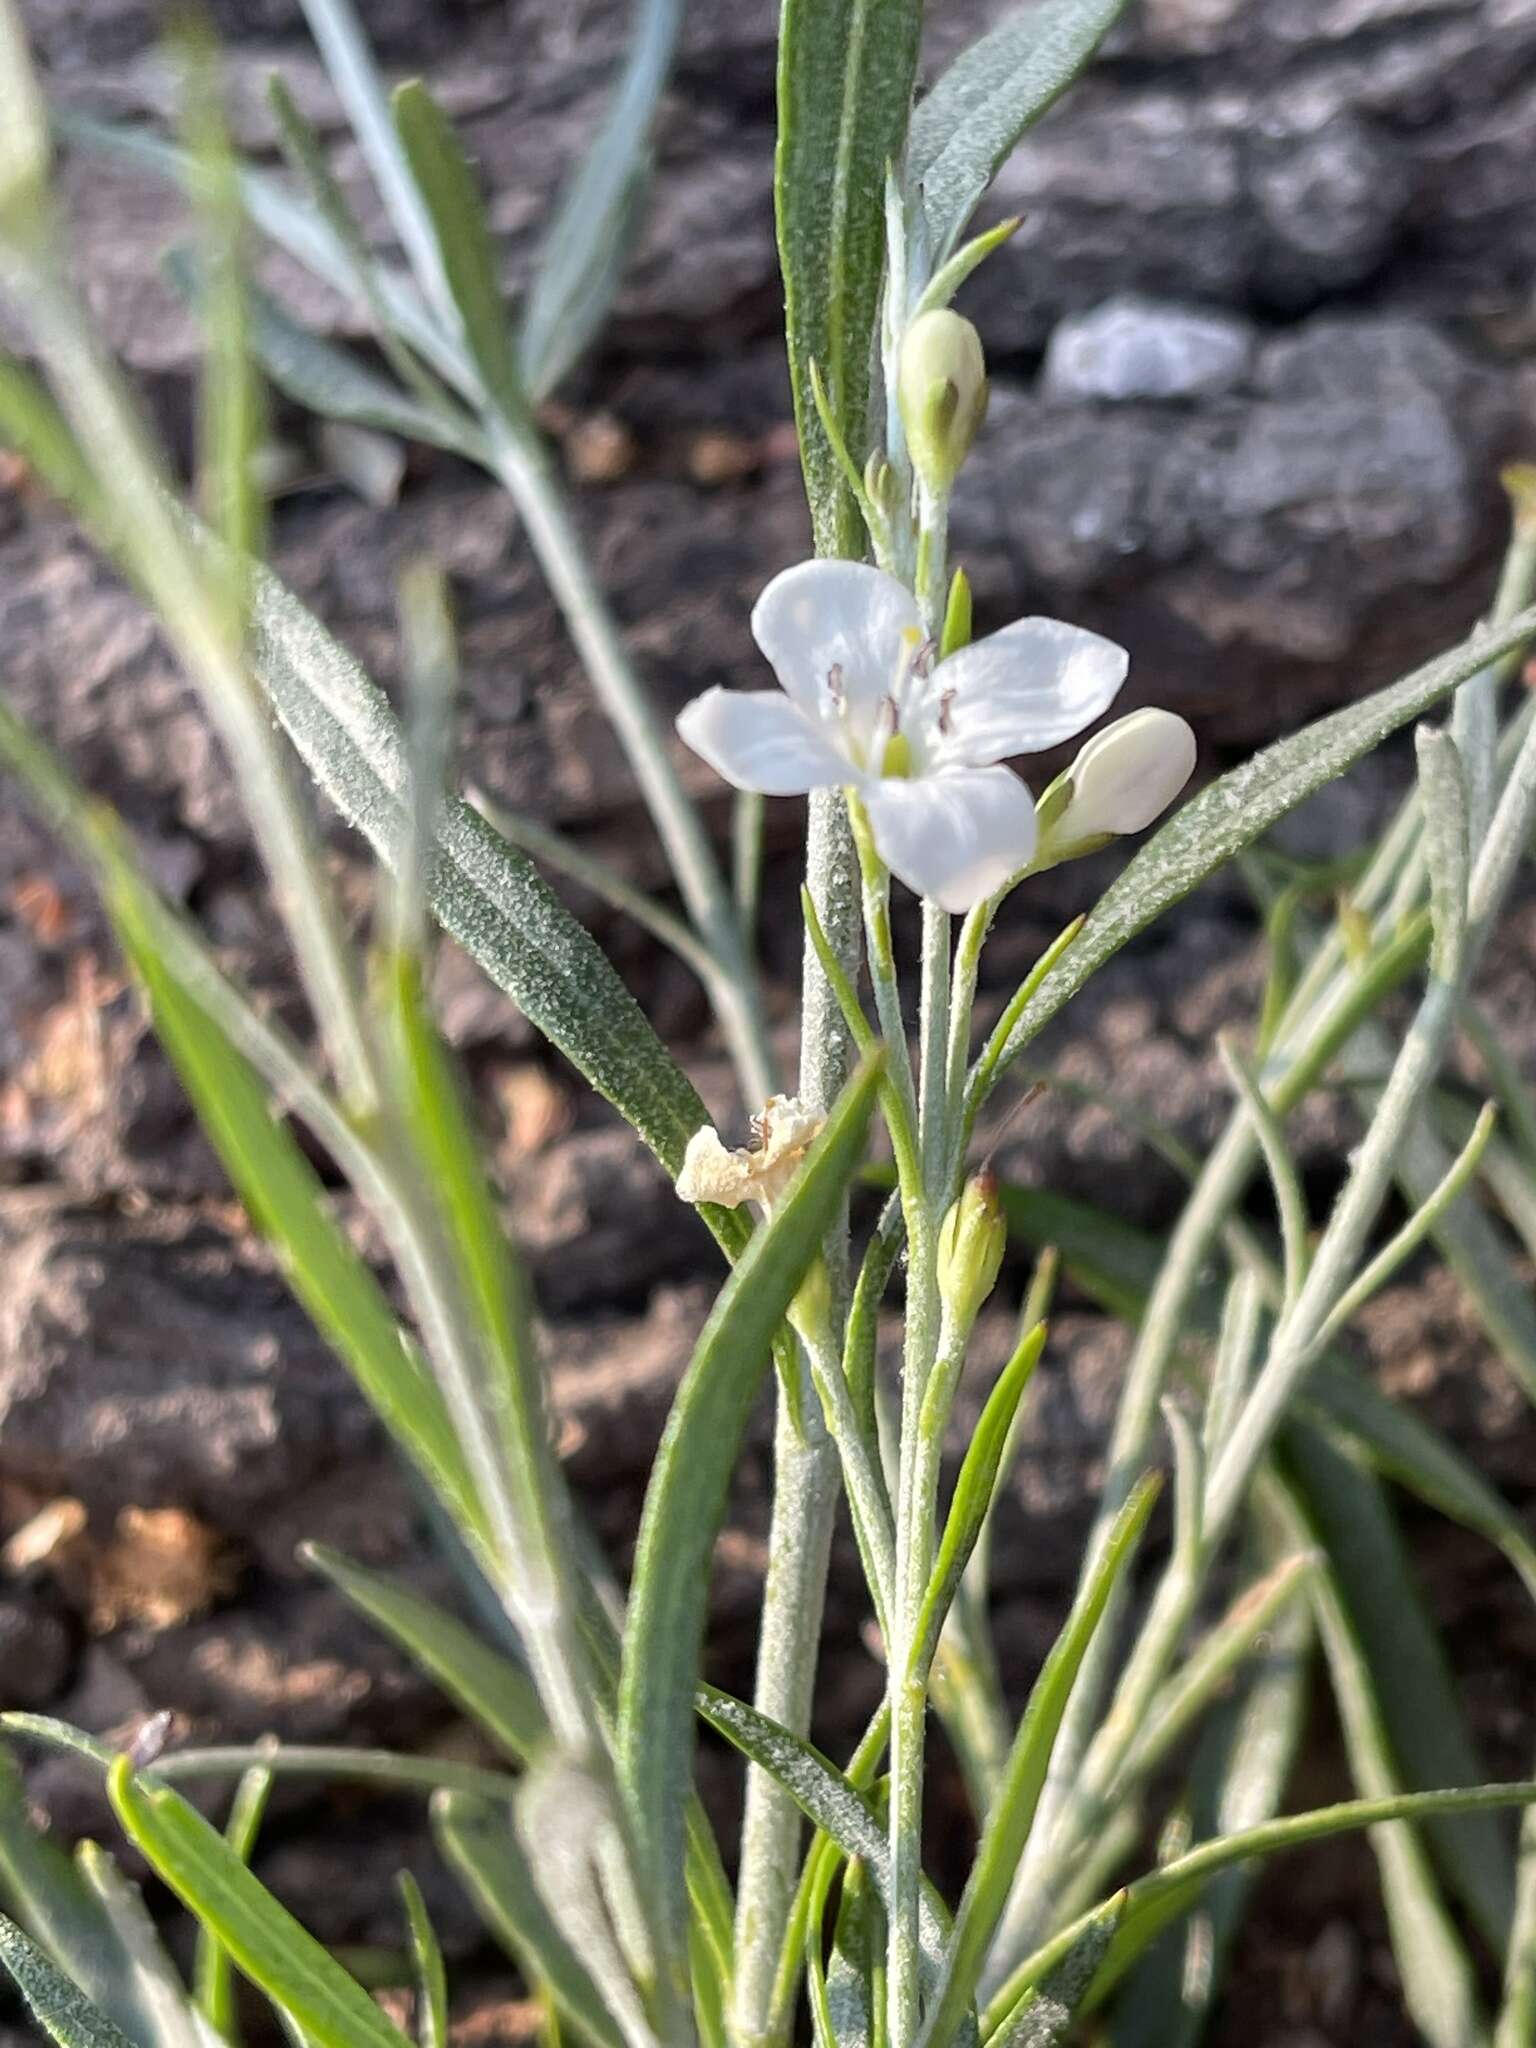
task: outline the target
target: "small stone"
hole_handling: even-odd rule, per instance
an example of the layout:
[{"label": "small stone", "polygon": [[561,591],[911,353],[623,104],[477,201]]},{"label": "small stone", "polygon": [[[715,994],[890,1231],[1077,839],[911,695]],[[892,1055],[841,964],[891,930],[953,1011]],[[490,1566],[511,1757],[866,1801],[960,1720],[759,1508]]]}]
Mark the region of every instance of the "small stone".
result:
[{"label": "small stone", "polygon": [[1254,332],[1245,320],[1193,307],[1123,294],[1107,301],[1090,312],[1061,321],[1052,334],[1044,364],[1043,387],[1048,396],[1071,400],[1176,400],[1215,395],[1236,389],[1245,379],[1254,351]]},{"label": "small stone", "polygon": [[612,483],[621,480],[634,468],[639,453],[635,437],[621,421],[610,413],[599,413],[579,420],[571,429],[564,442],[566,464],[572,478],[579,483]]}]

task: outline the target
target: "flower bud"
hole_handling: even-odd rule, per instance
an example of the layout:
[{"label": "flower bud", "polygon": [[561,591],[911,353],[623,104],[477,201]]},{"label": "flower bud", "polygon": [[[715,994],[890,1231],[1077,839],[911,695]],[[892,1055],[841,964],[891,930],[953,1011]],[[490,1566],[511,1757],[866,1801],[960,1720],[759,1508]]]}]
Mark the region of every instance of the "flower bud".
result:
[{"label": "flower bud", "polygon": [[962,1331],[968,1331],[995,1286],[1006,1248],[1007,1232],[999,1200],[998,1182],[990,1169],[985,1169],[970,1178],[941,1223],[938,1245],[937,1282],[945,1314]]},{"label": "flower bud", "polygon": [[900,346],[897,381],[899,409],[913,464],[924,486],[935,497],[946,497],[983,421],[988,401],[988,385],[980,338],[972,323],[952,311],[943,309],[922,314],[907,328]]},{"label": "flower bud", "polygon": [[1141,831],[1163,812],[1186,782],[1195,765],[1196,743],[1189,725],[1174,713],[1149,707],[1116,721],[1088,741],[1069,770],[1043,793],[1037,811],[1044,860],[1053,863],[1099,847],[1112,837]]}]

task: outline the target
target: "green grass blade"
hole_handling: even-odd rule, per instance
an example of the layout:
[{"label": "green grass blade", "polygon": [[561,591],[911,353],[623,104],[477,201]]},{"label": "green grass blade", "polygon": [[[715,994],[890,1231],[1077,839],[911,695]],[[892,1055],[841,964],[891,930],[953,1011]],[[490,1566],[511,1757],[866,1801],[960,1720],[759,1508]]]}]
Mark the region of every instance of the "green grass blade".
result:
[{"label": "green grass blade", "polygon": [[1499,656],[1521,646],[1536,630],[1536,607],[1495,631],[1481,632],[1384,689],[1312,723],[1254,755],[1189,801],[1135,856],[1097,904],[1071,946],[1022,1008],[999,1066],[1016,1058],[1055,1014],[1119,948],[1318,789],[1337,778],[1393,732],[1412,721]]},{"label": "green grass blade", "polygon": [[[614,1104],[675,1175],[688,1139],[708,1118],[702,1102],[600,949],[544,882],[531,862],[467,805],[452,798],[443,805],[430,899],[443,926],[605,1098]],[[388,865],[398,857],[408,795],[406,751],[401,730],[383,694],[305,608],[272,577],[257,574],[252,662],[278,716],[323,792]]]},{"label": "green grass blade", "polygon": [[389,100],[351,0],[304,0],[304,11],[327,72],[404,251],[429,298],[438,297],[437,249],[428,207],[392,119]]},{"label": "green grass blade", "polygon": [[866,454],[868,387],[884,262],[884,183],[888,166],[902,160],[915,78],[921,10],[915,0],[785,0],[780,27],[775,197],[792,391],[817,553],[861,557],[866,546],[857,506],[819,417],[811,386],[810,364],[817,364],[841,438],[857,463]]},{"label": "green grass blade", "polygon": [[[1412,1789],[1476,1783],[1484,1773],[1438,1633],[1428,1615],[1389,1505],[1372,1476],[1315,1430],[1298,1423],[1286,1431],[1284,1459],[1307,1523],[1324,1547],[1338,1594],[1334,1630],[1335,1670],[1346,1653],[1363,1656],[1394,1764]],[[1433,1823],[1425,1832],[1438,1864],[1494,1953],[1503,1954],[1512,1912],[1514,1869],[1510,1840],[1496,1815],[1480,1814]]]},{"label": "green grass blade", "polygon": [[240,1197],[280,1258],[289,1283],[322,1333],[342,1357],[392,1435],[417,1463],[468,1533],[483,1534],[480,1508],[438,1389],[402,1333],[381,1289],[332,1216],[318,1177],[291,1134],[274,1120],[264,1090],[249,1065],[168,970],[138,896],[138,883],[124,864],[109,891],[108,906],[117,932],[148,994],[155,1027]]},{"label": "green grass blade", "polygon": [[432,1801],[434,1839],[491,1932],[505,1946],[528,1980],[555,2003],[562,2018],[596,2048],[624,2048],[623,2037],[584,1967],[554,1923],[537,1890],[506,1810],[446,1793]]},{"label": "green grass blade", "polygon": [[467,431],[443,410],[433,408],[377,373],[349,350],[325,340],[295,322],[267,295],[254,291],[250,295],[250,347],[268,377],[289,399],[322,417],[370,428],[443,449],[464,453]]},{"label": "green grass blade", "polygon": [[447,289],[461,321],[465,343],[484,384],[488,399],[508,424],[523,428],[527,421],[527,409],[508,312],[501,292],[496,251],[476,182],[451,123],[420,80],[410,81],[398,88],[393,97],[394,121],[419,193],[428,212]]},{"label": "green grass blade", "polygon": [[234,1848],[175,1791],[135,1778],[129,1758],[118,1757],[108,1774],[108,1794],[124,1831],[186,1908],[213,1930],[246,1975],[291,2015],[320,2048],[402,2048],[406,2040],[367,1993],[257,1881]]},{"label": "green grass blade", "polygon": [[1122,11],[1126,0],[1043,0],[1006,18],[953,61],[924,98],[912,118],[906,182],[910,199],[922,204],[935,261],[945,260],[1001,165],[1025,133],[1081,73]]},{"label": "green grass blade", "polygon": [[76,1869],[108,1918],[120,1946],[123,1975],[130,1980],[138,2004],[149,2017],[153,2041],[161,2048],[209,2048],[208,2030],[161,1941],[138,1888],[97,1843],[82,1840],[75,1851]]},{"label": "green grass blade", "polygon": [[769,1358],[772,1340],[859,1166],[882,1072],[879,1058],[864,1062],[836,1102],[815,1145],[765,1227],[755,1233],[715,1303],[672,1407],[647,1489],[624,1636],[618,1707],[617,1765],[644,1871],[656,1895],[664,1927],[680,1938],[683,1817],[691,1775],[693,1699],[706,1605],[710,1563],[743,1430]]},{"label": "green grass blade", "polygon": [[84,1993],[55,1967],[46,1954],[6,1917],[0,1915],[0,1958],[44,2033],[60,2048],[145,2048],[125,2035]]},{"label": "green grass blade", "polygon": [[[1188,1910],[1216,1874],[1254,1859],[1286,1852],[1338,1835],[1398,1821],[1423,1822],[1431,1818],[1536,1805],[1536,1780],[1347,1801],[1266,1822],[1204,1844],[1126,1887],[1126,1907],[1104,1971],[1114,1976],[1121,1951],[1134,1955],[1145,1947],[1149,1929],[1157,1930]],[[1007,2026],[1018,2004],[1070,1949],[1092,1917],[1092,1911],[1081,1916],[1019,1965],[983,2016],[983,2039],[989,2046]]]},{"label": "green grass blade", "polygon": [[448,1997],[444,1959],[419,1886],[409,1871],[402,1871],[397,1879],[407,1917],[416,1988],[416,2028],[418,2048],[448,2048]]},{"label": "green grass blade", "polygon": [[[1473,1963],[1443,1901],[1426,1846],[1415,1831],[1394,1827],[1371,1831],[1404,2005],[1429,2048],[1461,2048],[1485,2035]],[[1402,1788],[1385,1721],[1375,1694],[1376,1678],[1332,1576],[1324,1570],[1314,1582],[1313,1597],[1323,1647],[1344,1732],[1352,1779],[1362,1797],[1389,1796]]]},{"label": "green grass blade", "polygon": [[1150,1474],[1133,1489],[1108,1535],[1101,1555],[1033,1687],[957,1913],[937,2001],[923,2037],[937,2048],[950,2041],[972,2002],[988,1947],[1002,1915],[1048,1770],[1051,1751],[1077,1675],[1114,1586],[1128,1566],[1159,1490],[1159,1478]]},{"label": "green grass blade", "polygon": [[300,1555],[409,1657],[514,1760],[524,1763],[548,1734],[548,1725],[530,1677],[518,1664],[487,1646],[473,1630],[437,1606],[383,1575],[358,1565],[326,1545],[307,1544]]},{"label": "green grass blade", "polygon": [[[1191,1770],[1190,1812],[1196,1837],[1218,1837],[1269,1821],[1278,1812],[1304,1730],[1309,1697],[1310,1651],[1314,1630],[1309,1607],[1300,1602],[1279,1617],[1245,1691],[1204,1729]],[[1172,1927],[1137,1958],[1122,1949],[1120,1963],[1125,1972],[1109,2023],[1113,2048],[1195,2048],[1219,1995],[1225,1970],[1258,1870],[1238,1865],[1211,1879],[1186,1925]],[[1094,1989],[1101,1999],[1111,1987],[1102,1977]]]},{"label": "green grass blade", "polygon": [[608,310],[633,241],[637,215],[651,168],[650,136],[672,61],[683,15],[682,0],[643,0],[624,66],[596,139],[565,189],[552,217],[522,315],[519,338],[522,376],[533,399],[546,397],[585,351]]},{"label": "green grass blade", "polygon": [[[208,1929],[199,1927],[193,1974],[194,1993],[198,2009],[226,2040],[239,2041],[234,1965],[228,1951]],[[245,1771],[238,1781],[225,1828],[225,1838],[241,1861],[250,1864],[273,1781],[273,1772],[262,1764]]]},{"label": "green grass blade", "polygon": [[154,2012],[145,2002],[111,1918],[66,1854],[32,1828],[22,1776],[9,1754],[0,1751],[0,1895],[27,1932],[139,2048],[170,2048],[157,2031]]}]

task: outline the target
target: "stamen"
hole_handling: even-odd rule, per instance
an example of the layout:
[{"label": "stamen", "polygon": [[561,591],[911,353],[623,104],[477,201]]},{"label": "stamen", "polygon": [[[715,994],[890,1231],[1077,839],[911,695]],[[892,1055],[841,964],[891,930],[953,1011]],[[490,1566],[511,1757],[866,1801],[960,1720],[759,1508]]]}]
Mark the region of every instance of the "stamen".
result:
[{"label": "stamen", "polygon": [[840,711],[846,706],[846,690],[842,665],[834,662],[827,672],[826,687],[835,707]]},{"label": "stamen", "polygon": [[951,709],[957,691],[951,687],[942,692],[939,701],[937,716],[937,729],[942,736],[947,736],[951,728]]}]

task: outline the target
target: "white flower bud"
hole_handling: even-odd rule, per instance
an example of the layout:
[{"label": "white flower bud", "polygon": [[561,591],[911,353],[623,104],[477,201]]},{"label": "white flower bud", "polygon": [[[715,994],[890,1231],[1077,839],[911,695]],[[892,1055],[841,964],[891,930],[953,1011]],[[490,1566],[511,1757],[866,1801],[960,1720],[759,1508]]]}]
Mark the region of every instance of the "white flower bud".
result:
[{"label": "white flower bud", "polygon": [[900,346],[897,381],[899,408],[913,464],[925,487],[936,497],[946,497],[981,425],[987,407],[988,385],[980,338],[971,322],[946,308],[920,315],[906,330]]},{"label": "white flower bud", "polygon": [[1159,708],[1146,708],[1116,721],[1087,742],[1064,779],[1071,792],[1065,807],[1048,824],[1052,849],[1069,850],[1110,836],[1139,832],[1159,816],[1184,786],[1196,762],[1196,741],[1188,724],[1177,715]]}]

